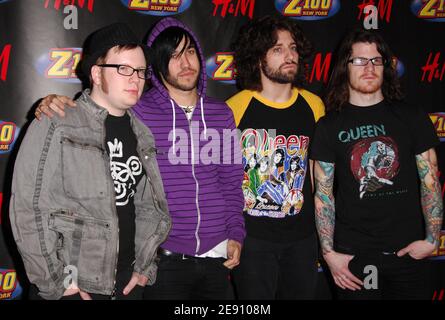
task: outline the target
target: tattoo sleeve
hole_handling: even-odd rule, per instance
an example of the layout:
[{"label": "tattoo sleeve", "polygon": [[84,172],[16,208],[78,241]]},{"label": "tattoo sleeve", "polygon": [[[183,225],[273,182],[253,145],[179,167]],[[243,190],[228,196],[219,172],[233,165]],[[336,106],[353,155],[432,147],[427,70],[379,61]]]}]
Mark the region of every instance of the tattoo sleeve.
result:
[{"label": "tattoo sleeve", "polygon": [[437,159],[434,149],[431,149],[421,154],[415,156],[420,180],[420,186],[421,202],[426,228],[426,240],[431,243],[439,240],[440,231],[442,226],[443,212],[443,203],[439,179]]},{"label": "tattoo sleeve", "polygon": [[314,169],[315,185],[315,215],[317,231],[319,236],[323,255],[333,250],[333,244],[335,220],[335,205],[333,193],[334,172],[335,164],[319,161],[315,161]]}]

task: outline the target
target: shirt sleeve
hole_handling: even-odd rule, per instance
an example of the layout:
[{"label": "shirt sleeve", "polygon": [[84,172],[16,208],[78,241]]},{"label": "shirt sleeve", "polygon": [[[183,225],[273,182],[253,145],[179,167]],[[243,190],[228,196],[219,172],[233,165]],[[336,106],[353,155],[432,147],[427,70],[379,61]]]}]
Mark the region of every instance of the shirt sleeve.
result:
[{"label": "shirt sleeve", "polygon": [[[242,244],[246,235],[243,213],[244,199],[242,188],[242,183],[244,172],[241,162],[241,152],[233,114],[231,110],[227,107],[227,120],[225,128],[230,130],[234,135],[233,143],[225,143],[225,139],[221,139],[222,147],[222,155],[221,163],[218,167],[218,171],[221,193],[222,193],[226,203],[226,228],[229,241],[230,240],[235,240]],[[223,155],[230,155],[230,159],[225,159]]]},{"label": "shirt sleeve", "polygon": [[429,116],[423,109],[419,107],[415,107],[412,112],[410,112],[411,117],[410,121],[411,125],[411,130],[410,130],[413,134],[413,149],[415,154],[417,155],[437,146],[440,142],[433,124]]},{"label": "shirt sleeve", "polygon": [[328,126],[328,122],[326,117],[322,117],[317,123],[313,139],[311,145],[310,157],[312,160],[316,160],[331,163],[335,163],[335,156],[334,145],[335,141],[331,137],[335,135],[333,132],[329,132]]}]

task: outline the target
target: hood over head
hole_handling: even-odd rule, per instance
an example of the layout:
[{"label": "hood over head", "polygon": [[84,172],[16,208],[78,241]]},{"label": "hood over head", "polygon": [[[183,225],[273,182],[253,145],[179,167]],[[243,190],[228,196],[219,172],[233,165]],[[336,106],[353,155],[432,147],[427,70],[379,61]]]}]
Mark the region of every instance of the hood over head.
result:
[{"label": "hood over head", "polygon": [[[204,97],[206,92],[207,78],[205,68],[205,61],[201,46],[198,39],[191,29],[186,26],[185,24],[178,20],[171,17],[167,17],[160,20],[153,28],[148,38],[147,45],[151,47],[156,38],[160,35],[159,34],[168,28],[173,27],[178,27],[183,29],[189,33],[194,40],[196,44],[196,49],[199,57],[200,63],[200,68],[201,68],[197,86],[197,92],[200,97]],[[158,75],[154,74],[151,80],[153,85],[167,98],[170,98],[167,90],[164,86],[161,79],[158,78]]]}]

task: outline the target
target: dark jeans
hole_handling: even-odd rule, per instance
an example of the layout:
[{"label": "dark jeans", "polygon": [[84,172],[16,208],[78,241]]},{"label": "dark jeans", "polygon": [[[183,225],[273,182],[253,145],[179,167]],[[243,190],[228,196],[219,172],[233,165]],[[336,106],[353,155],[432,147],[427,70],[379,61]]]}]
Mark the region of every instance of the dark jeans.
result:
[{"label": "dark jeans", "polygon": [[158,266],[157,279],[153,286],[145,286],[144,299],[149,300],[225,300],[229,298],[230,288],[229,269],[224,266],[225,259],[221,258],[192,258],[184,259],[176,257],[170,257],[159,254],[160,260]]},{"label": "dark jeans", "polygon": [[[116,278],[116,287],[115,300],[142,300],[144,288],[140,286],[136,285],[134,288],[127,296],[123,295],[123,290],[127,285],[131,278],[133,270],[128,268],[127,270],[118,271]],[[38,294],[38,290],[35,285],[31,285],[29,295],[29,300],[43,300]],[[89,293],[89,294],[93,300],[111,300],[112,296]],[[75,294],[68,296],[64,296],[59,300],[82,300],[80,294]]]},{"label": "dark jeans", "polygon": [[350,271],[357,277],[370,285],[376,282],[371,277],[372,272],[368,270],[365,274],[365,266],[375,266],[374,270],[377,270],[377,280],[376,289],[370,288],[353,291],[337,287],[338,294],[338,298],[344,300],[394,300],[429,299],[428,293],[427,276],[427,260],[416,260],[407,255],[398,258],[396,254],[370,253],[360,253],[355,255],[349,264]]},{"label": "dark jeans", "polygon": [[268,241],[256,239],[248,236],[245,240],[241,256],[240,264],[234,271],[234,275],[235,285],[238,296],[240,300],[279,299],[291,300],[296,299],[314,299],[315,295],[318,273],[317,263],[318,255],[318,242],[315,234],[307,238],[291,243],[275,243]]}]

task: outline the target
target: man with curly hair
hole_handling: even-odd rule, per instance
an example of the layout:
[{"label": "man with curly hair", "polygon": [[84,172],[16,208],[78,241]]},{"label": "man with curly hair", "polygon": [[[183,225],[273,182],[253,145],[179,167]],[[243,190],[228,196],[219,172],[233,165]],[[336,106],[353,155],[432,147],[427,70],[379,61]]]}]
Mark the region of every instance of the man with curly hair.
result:
[{"label": "man with curly hair", "polygon": [[[316,122],[324,113],[324,105],[319,97],[302,88],[305,78],[305,64],[311,51],[311,45],[295,22],[282,17],[265,16],[242,27],[234,43],[235,59],[237,67],[237,85],[242,91],[230,98],[227,102],[234,112],[236,124],[245,136],[254,131],[252,142],[258,154],[271,158],[271,170],[275,161],[279,161],[281,165],[281,181],[271,173],[258,189],[256,203],[246,206],[245,217],[247,235],[241,257],[241,263],[234,273],[235,283],[239,299],[314,299],[317,276],[317,240],[315,230],[314,211],[308,150]],[[291,160],[297,156],[301,158],[300,164],[301,168],[293,179],[304,181],[288,188],[285,172],[291,168]],[[289,204],[284,200],[293,198],[300,201],[292,210],[288,210]]]}]

